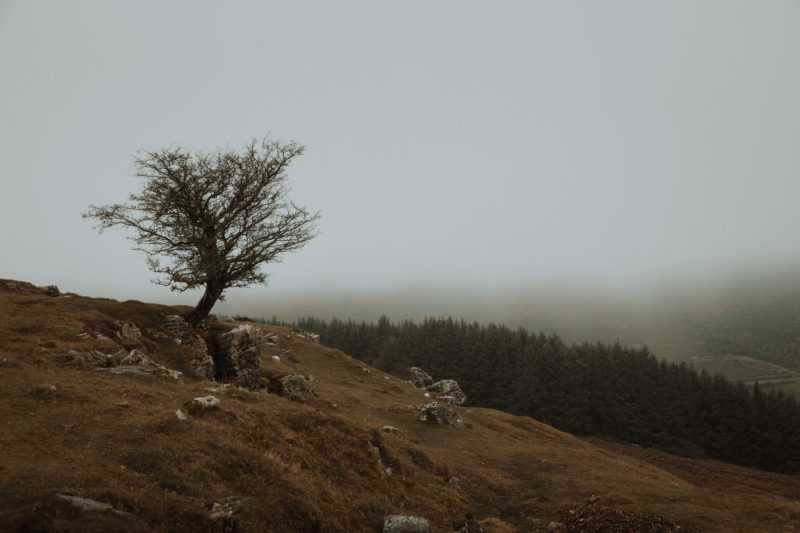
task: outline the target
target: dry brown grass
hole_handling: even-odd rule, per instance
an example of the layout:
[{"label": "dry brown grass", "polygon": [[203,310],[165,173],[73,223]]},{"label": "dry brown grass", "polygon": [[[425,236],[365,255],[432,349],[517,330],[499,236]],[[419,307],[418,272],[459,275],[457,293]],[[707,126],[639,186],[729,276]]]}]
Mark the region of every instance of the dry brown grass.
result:
[{"label": "dry brown grass", "polygon": [[[0,480],[0,522],[6,530],[77,531],[206,531],[217,527],[206,519],[210,504],[233,495],[245,503],[237,518],[242,531],[379,531],[384,514],[413,514],[426,517],[436,532],[452,531],[452,524],[472,512],[490,532],[542,530],[564,510],[582,505],[593,493],[606,506],[665,516],[690,529],[706,531],[790,531],[800,517],[800,477],[768,474],[710,461],[671,462],[670,457],[643,455],[602,443],[588,443],[532,420],[485,409],[455,408],[461,416],[473,422],[473,429],[420,424],[413,408],[427,402],[421,391],[374,368],[369,368],[340,352],[300,338],[285,339],[286,328],[266,328],[281,334],[282,347],[263,347],[262,364],[264,379],[294,373],[314,377],[306,405],[263,392],[234,390],[218,395],[221,409],[181,422],[174,412],[211,384],[190,377],[191,351],[159,335],[161,317],[176,310],[160,305],[85,298],[73,294],[52,299],[26,283],[12,289],[0,282]],[[64,359],[67,349],[113,351],[119,347],[145,347],[154,359],[187,375],[180,383],[154,376],[111,375]],[[126,514],[78,512],[53,500],[53,493],[72,494],[108,503]],[[134,321],[146,335],[142,342],[122,342],[112,336],[114,321]],[[270,358],[289,347],[301,362],[277,364]],[[380,474],[375,448],[392,473],[388,478]],[[399,436],[380,432],[384,423],[400,428]],[[110,340],[79,337],[82,332],[100,333]],[[451,477],[457,477],[459,489],[447,485]]]}]

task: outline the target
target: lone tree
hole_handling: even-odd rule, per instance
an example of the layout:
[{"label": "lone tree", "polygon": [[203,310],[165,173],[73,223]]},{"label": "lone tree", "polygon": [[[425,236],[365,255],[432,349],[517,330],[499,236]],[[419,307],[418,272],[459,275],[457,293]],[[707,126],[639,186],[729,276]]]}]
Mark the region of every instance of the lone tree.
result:
[{"label": "lone tree", "polygon": [[84,217],[97,219],[99,232],[116,225],[133,229],[134,249],[146,253],[149,269],[163,277],[152,281],[179,292],[204,286],[205,292],[195,308],[184,316],[194,326],[208,315],[215,303],[223,298],[225,289],[266,282],[267,276],[260,270],[261,264],[280,261],[280,254],[301,248],[316,235],[316,222],[320,215],[297,206],[287,198],[286,170],[292,160],[303,153],[304,147],[293,142],[282,144],[275,140],[251,141],[241,152],[227,151],[189,153],[180,147],[145,153],[135,159],[136,175],[146,180],[141,192],[130,196],[129,203],[90,207]]}]

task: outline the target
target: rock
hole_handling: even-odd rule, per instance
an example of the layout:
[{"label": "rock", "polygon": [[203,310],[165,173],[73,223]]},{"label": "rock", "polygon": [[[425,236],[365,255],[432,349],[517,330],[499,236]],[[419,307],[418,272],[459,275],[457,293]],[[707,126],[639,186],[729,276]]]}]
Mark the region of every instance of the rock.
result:
[{"label": "rock", "polygon": [[191,365],[196,375],[200,376],[209,381],[214,381],[216,378],[216,366],[212,357],[206,354],[206,355],[200,358],[196,358],[191,361]]},{"label": "rock", "polygon": [[222,394],[226,393],[228,389],[224,386],[211,386],[204,389],[207,391]]},{"label": "rock", "polygon": [[69,361],[71,361],[77,359],[82,359],[83,357],[81,353],[75,350],[68,350],[68,351],[65,356],[65,358]]},{"label": "rock", "polygon": [[458,419],[457,417],[455,424],[460,427],[464,427],[470,429],[474,426],[473,425],[470,421],[463,419],[459,417]]},{"label": "rock", "polygon": [[149,359],[144,352],[134,349],[127,355],[122,359],[121,364],[130,366],[135,365],[157,367],[161,365]]},{"label": "rock", "polygon": [[216,397],[210,395],[203,397],[196,397],[191,401],[186,403],[184,407],[187,409],[188,413],[197,416],[201,416],[208,412],[218,409],[220,402]]},{"label": "rock", "polygon": [[115,362],[114,357],[108,354],[105,354],[97,350],[93,350],[89,352],[88,356],[84,356],[83,358],[90,363],[96,366],[103,367],[109,367],[114,366]]},{"label": "rock", "polygon": [[370,375],[372,373],[371,370],[366,367],[362,367],[361,370],[366,374]]},{"label": "rock", "polygon": [[243,508],[243,503],[239,500],[233,497],[229,497],[221,502],[214,502],[209,513],[209,518],[213,520],[223,520],[231,517]]},{"label": "rock", "polygon": [[139,340],[142,338],[142,334],[138,327],[134,323],[130,322],[123,322],[119,321],[114,323],[115,333],[120,339]]},{"label": "rock", "polygon": [[410,367],[408,370],[409,380],[413,385],[419,388],[425,388],[433,384],[432,377],[425,371],[418,367]]},{"label": "rock", "polygon": [[382,427],[382,431],[388,433],[395,434],[399,434],[400,430],[397,428],[393,426],[389,425],[385,425]]},{"label": "rock", "polygon": [[428,522],[425,518],[413,516],[393,515],[384,516],[383,533],[430,533],[430,526]]},{"label": "rock", "polygon": [[144,352],[134,349],[122,359],[122,366],[116,368],[112,373],[154,373],[177,380],[184,376],[181,372],[170,369],[148,358]]},{"label": "rock", "polygon": [[452,477],[447,480],[447,486],[455,490],[461,490],[460,481],[461,480],[457,477]]},{"label": "rock", "polygon": [[593,503],[597,501],[597,496],[593,494],[587,500],[588,503]]},{"label": "rock", "polygon": [[230,381],[239,386],[252,389],[257,385],[260,366],[260,351],[258,346],[262,339],[259,329],[248,324],[243,324],[227,332],[213,336],[215,352],[215,361],[217,378],[223,381]]},{"label": "rock", "polygon": [[274,355],[270,358],[277,364],[280,364],[281,362],[281,360],[279,356]]},{"label": "rock", "polygon": [[108,504],[81,497],[57,493],[54,496],[55,500],[65,502],[77,509],[88,512],[112,512],[118,514],[128,514],[121,511],[118,511]]},{"label": "rock", "polygon": [[455,533],[486,533],[486,531],[480,524],[476,518],[472,514],[467,514],[464,522],[460,524],[456,525]]},{"label": "rock", "polygon": [[265,335],[265,339],[268,344],[275,346],[280,346],[280,336],[277,334],[273,333],[269,333]]},{"label": "rock", "polygon": [[372,441],[368,441],[368,447],[372,454],[375,456],[377,464],[379,475],[381,479],[388,479],[393,473],[392,467],[387,465],[388,460],[388,456],[385,450],[379,441],[370,440]]},{"label": "rock", "polygon": [[187,416],[181,409],[177,409],[175,412],[176,415],[179,420],[187,420],[188,417]]},{"label": "rock", "polygon": [[41,289],[44,294],[51,297],[57,297],[61,295],[60,291],[56,285],[49,285]]},{"label": "rock", "polygon": [[422,422],[444,425],[452,424],[459,418],[453,410],[441,405],[437,402],[431,402],[421,408],[419,420]]},{"label": "rock", "polygon": [[106,371],[115,374],[128,374],[151,375],[158,375],[172,379],[177,380],[183,377],[183,374],[179,371],[169,369],[160,364],[156,366],[120,366],[109,368],[101,368],[96,370]]},{"label": "rock", "polygon": [[292,363],[299,363],[299,361],[295,355],[295,353],[290,349],[285,349],[281,354],[281,356],[285,358],[288,361]]},{"label": "rock", "polygon": [[565,531],[565,527],[563,523],[559,522],[552,521],[548,524],[547,529],[548,532],[555,531]]},{"label": "rock", "polygon": [[181,315],[168,315],[163,319],[162,323],[164,327],[168,331],[178,340],[180,344],[187,346],[207,356],[208,352],[206,343],[203,338],[196,334],[186,320]]},{"label": "rock", "polygon": [[280,379],[281,387],[281,395],[292,401],[303,403],[305,403],[305,394],[308,390],[306,381],[304,377],[299,375],[288,375]]},{"label": "rock", "polygon": [[439,394],[439,400],[456,405],[462,405],[466,400],[466,395],[465,395],[456,381],[447,379],[449,380],[441,380],[426,387],[426,391],[435,392]]}]

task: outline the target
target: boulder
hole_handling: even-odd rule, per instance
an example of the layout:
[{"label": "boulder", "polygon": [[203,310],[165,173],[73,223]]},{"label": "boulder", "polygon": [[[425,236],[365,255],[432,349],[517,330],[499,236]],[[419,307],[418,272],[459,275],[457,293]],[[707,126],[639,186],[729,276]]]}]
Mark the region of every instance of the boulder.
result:
[{"label": "boulder", "polygon": [[97,350],[91,350],[88,355],[83,357],[87,361],[92,364],[99,367],[111,367],[115,365],[115,361],[112,355],[105,354]]},{"label": "boulder", "polygon": [[305,403],[305,394],[308,390],[307,384],[305,378],[300,375],[288,375],[280,379],[281,389],[280,394],[292,401],[303,403]]},{"label": "boulder", "polygon": [[114,323],[115,335],[121,339],[138,340],[142,339],[142,334],[139,328],[132,322],[123,322],[119,321]]},{"label": "boulder", "polygon": [[186,403],[185,407],[189,414],[197,416],[201,416],[209,412],[219,408],[220,401],[215,397],[210,395],[203,397],[196,397],[191,401]]},{"label": "boulder", "polygon": [[55,285],[49,285],[41,289],[44,294],[51,297],[57,297],[61,295],[59,288]]},{"label": "boulder", "polygon": [[257,385],[260,366],[260,354],[259,343],[263,340],[259,329],[248,324],[243,324],[227,332],[213,336],[216,370],[217,378],[223,381],[229,381],[239,386],[252,389]]},{"label": "boulder", "polygon": [[428,522],[425,518],[413,516],[393,515],[384,516],[383,533],[430,533],[430,526]]},{"label": "boulder", "polygon": [[420,408],[420,415],[419,420],[422,422],[443,425],[447,425],[452,424],[459,419],[456,413],[451,409],[439,404],[438,402],[432,402]]},{"label": "boulder", "polygon": [[287,349],[282,351],[281,356],[288,361],[292,363],[299,363],[299,361],[296,356],[293,350],[289,349]]},{"label": "boulder", "polygon": [[438,393],[439,397],[438,399],[445,402],[456,405],[462,405],[466,400],[466,396],[461,389],[458,383],[454,380],[446,379],[448,380],[441,380],[426,387],[425,387],[427,391]]},{"label": "boulder", "polygon": [[214,502],[209,512],[209,518],[213,520],[222,520],[230,518],[243,507],[243,503],[239,500],[233,497],[229,497],[221,502]]},{"label": "boulder", "polygon": [[127,355],[122,359],[121,364],[130,366],[135,365],[157,367],[161,365],[149,359],[144,352],[134,349]]},{"label": "boulder", "polygon": [[429,386],[433,383],[432,377],[425,371],[418,367],[410,367],[408,370],[409,380],[413,385],[419,388],[425,388]]}]

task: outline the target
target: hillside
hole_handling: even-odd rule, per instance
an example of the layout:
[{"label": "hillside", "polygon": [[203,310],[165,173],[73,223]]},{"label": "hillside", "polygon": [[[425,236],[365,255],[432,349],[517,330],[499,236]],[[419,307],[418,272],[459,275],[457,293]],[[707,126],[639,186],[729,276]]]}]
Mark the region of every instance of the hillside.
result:
[{"label": "hillside", "polygon": [[800,399],[800,373],[788,369],[778,365],[750,357],[735,355],[709,355],[707,356],[692,356],[684,359],[699,371],[704,370],[710,374],[721,374],[730,380],[741,381],[751,386],[757,382],[764,392],[774,391],[782,391],[786,394],[791,394]]},{"label": "hillside", "polygon": [[[312,390],[303,404],[262,390],[225,389],[194,375],[191,362],[197,355],[188,345],[176,343],[163,324],[163,318],[186,309],[73,295],[49,296],[30,284],[0,279],[0,417],[0,523],[9,531],[203,531],[221,527],[208,516],[212,504],[233,496],[244,504],[235,517],[239,531],[380,531],[384,514],[407,514],[427,517],[433,531],[446,532],[470,512],[490,531],[544,531],[552,520],[570,523],[571,511],[582,507],[594,495],[596,512],[628,517],[658,515],[682,525],[680,531],[791,531],[800,516],[800,476],[772,474],[712,461],[689,460],[601,441],[586,442],[533,420],[489,409],[452,407],[472,427],[420,423],[418,407],[430,401],[421,390],[285,327],[261,326],[265,333],[277,335],[279,346],[261,344],[261,381],[292,374],[305,376]],[[70,351],[111,353],[141,350],[158,363],[184,374],[178,381],[165,374],[114,374],[65,355]],[[220,399],[219,409],[180,421],[175,413],[193,398],[210,394]],[[80,496],[111,505],[113,511],[81,512],[54,494]],[[116,337],[115,322],[133,322],[144,335],[136,340]],[[380,431],[385,424],[400,429],[397,434]],[[297,363],[282,357],[291,348]]]}]

